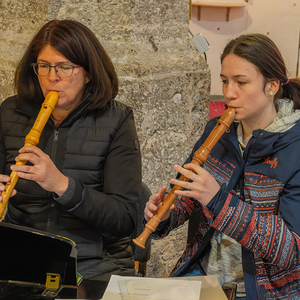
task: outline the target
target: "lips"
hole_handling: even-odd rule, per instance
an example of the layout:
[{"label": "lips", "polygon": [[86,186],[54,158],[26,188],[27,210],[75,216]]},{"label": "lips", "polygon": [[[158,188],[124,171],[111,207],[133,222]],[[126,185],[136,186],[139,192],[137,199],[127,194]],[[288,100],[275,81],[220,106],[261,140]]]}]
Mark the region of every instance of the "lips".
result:
[{"label": "lips", "polygon": [[59,97],[61,96],[62,92],[63,91],[53,89],[50,89],[46,90],[47,94],[51,91],[57,92]]}]

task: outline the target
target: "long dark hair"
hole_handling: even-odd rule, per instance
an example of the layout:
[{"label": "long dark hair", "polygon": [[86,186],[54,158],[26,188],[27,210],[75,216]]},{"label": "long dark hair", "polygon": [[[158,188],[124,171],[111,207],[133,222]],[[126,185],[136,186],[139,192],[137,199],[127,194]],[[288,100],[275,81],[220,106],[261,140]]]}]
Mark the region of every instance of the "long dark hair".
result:
[{"label": "long dark hair", "polygon": [[21,101],[36,102],[41,103],[44,98],[40,88],[37,76],[34,72],[31,64],[36,62],[39,53],[46,45],[50,45],[58,51],[74,64],[82,66],[85,70],[90,79],[86,87],[91,96],[92,108],[102,108],[106,103],[115,98],[118,92],[118,79],[113,65],[107,53],[91,30],[79,22],[72,20],[53,20],[44,25],[35,36],[28,47],[26,52],[20,62],[17,68],[15,78],[15,85],[18,97]]},{"label": "long dark hair", "polygon": [[270,80],[276,79],[280,81],[280,88],[273,99],[286,98],[293,100],[295,109],[300,108],[300,82],[299,78],[288,79],[287,74],[287,70],[282,56],[279,50],[273,41],[265,35],[257,33],[242,35],[230,41],[226,46],[221,57],[221,64],[225,57],[230,54],[234,54],[242,58],[255,65],[264,78],[265,80],[265,85]]}]

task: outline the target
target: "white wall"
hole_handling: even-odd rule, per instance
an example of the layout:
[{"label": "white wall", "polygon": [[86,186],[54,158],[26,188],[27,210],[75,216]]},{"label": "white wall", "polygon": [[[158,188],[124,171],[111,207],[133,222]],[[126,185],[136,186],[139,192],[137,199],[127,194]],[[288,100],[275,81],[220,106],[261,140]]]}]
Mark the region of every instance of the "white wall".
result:
[{"label": "white wall", "polygon": [[[282,54],[286,63],[289,77],[296,77],[298,55],[300,20],[300,0],[249,0],[247,4],[244,0],[205,0],[205,2],[242,2],[246,3],[246,8],[231,8],[229,22],[226,22],[226,8],[219,8],[201,7],[201,20],[197,21],[198,13],[197,7],[192,6],[192,17],[190,21],[190,30],[195,35],[201,33],[208,41],[210,45],[210,49],[206,52],[208,64],[211,71],[211,95],[222,95],[221,82],[219,75],[220,73],[220,56],[224,47],[229,40],[241,34],[257,32],[262,33],[267,35],[275,42]],[[300,76],[300,70],[298,70],[298,76]]]}]

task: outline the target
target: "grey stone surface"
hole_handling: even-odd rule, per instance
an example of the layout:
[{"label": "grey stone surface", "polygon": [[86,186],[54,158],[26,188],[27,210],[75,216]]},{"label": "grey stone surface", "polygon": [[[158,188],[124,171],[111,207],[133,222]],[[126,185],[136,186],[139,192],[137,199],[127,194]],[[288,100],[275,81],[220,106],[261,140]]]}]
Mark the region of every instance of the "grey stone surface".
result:
[{"label": "grey stone surface", "polygon": [[[53,19],[74,19],[88,26],[97,36],[109,54],[116,68],[120,82],[120,91],[117,99],[133,107],[142,152],[143,172],[143,180],[154,193],[175,175],[173,168],[174,163],[182,164],[190,152],[194,143],[200,136],[208,119],[209,111],[210,72],[205,61],[195,48],[188,33],[189,15],[189,0],[58,0],[54,1],[38,0],[1,0],[0,5],[0,102],[14,93],[13,81],[15,67],[33,36],[44,23]],[[153,241],[151,258],[148,264],[148,277],[167,277],[184,249],[186,241],[186,224],[161,241]]]}]

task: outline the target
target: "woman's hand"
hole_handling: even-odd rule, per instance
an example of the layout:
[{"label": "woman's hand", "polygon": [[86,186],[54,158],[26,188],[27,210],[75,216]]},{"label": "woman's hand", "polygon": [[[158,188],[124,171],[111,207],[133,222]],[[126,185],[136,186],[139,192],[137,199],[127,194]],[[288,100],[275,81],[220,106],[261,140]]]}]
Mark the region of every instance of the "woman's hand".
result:
[{"label": "woman's hand", "polygon": [[201,167],[196,164],[189,163],[189,164],[184,165],[184,168],[176,164],[174,167],[175,170],[191,180],[193,182],[186,182],[174,179],[171,179],[171,183],[179,186],[187,190],[183,191],[177,190],[174,191],[174,194],[179,195],[190,197],[195,199],[199,201],[202,205],[207,205],[210,201],[216,194],[219,191],[220,187],[214,177]]},{"label": "woman's hand", "polygon": [[[151,195],[148,202],[147,201],[146,206],[144,212],[144,216],[147,222],[152,218],[155,213],[162,203],[165,198],[165,195],[167,187],[168,186],[164,186],[159,189],[158,193]],[[173,203],[166,213],[161,219],[161,221],[168,219],[171,211],[175,207]]]},{"label": "woman's hand", "polygon": [[[3,200],[3,197],[1,195],[4,190],[5,192],[6,187],[6,183],[11,181],[11,180],[10,176],[5,175],[1,175],[0,173],[0,202],[4,201]],[[15,195],[16,194],[16,190],[14,189],[10,196],[11,197]]]},{"label": "woman's hand", "polygon": [[15,161],[27,161],[31,162],[34,166],[28,165],[12,165],[10,170],[16,171],[18,176],[21,178],[34,181],[38,183],[44,190],[56,193],[59,197],[65,192],[68,186],[68,178],[59,171],[52,161],[49,156],[36,146],[23,146],[19,151],[20,154],[16,157]]}]

